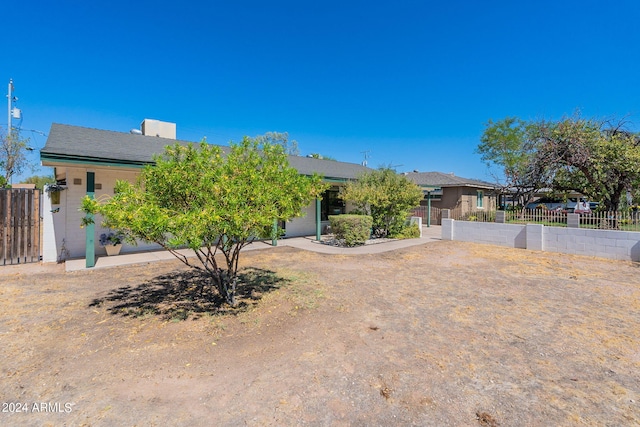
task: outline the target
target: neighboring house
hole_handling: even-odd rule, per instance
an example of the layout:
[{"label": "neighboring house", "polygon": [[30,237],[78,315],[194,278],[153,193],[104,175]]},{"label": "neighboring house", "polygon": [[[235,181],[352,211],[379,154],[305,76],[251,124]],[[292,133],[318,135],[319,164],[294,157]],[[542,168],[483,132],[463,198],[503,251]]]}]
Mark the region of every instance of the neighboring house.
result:
[{"label": "neighboring house", "polygon": [[421,206],[427,206],[429,198],[431,201],[431,206],[435,208],[457,210],[463,215],[469,212],[474,212],[480,210],[496,210],[496,193],[495,186],[487,182],[459,177],[452,173],[448,174],[439,172],[410,172],[403,174],[409,179],[419,185],[423,190],[425,197],[421,202]]},{"label": "neighboring house", "polygon": [[[42,165],[54,167],[56,182],[64,189],[57,194],[51,193],[45,199],[45,233],[44,262],[53,262],[60,259],[85,257],[86,252],[86,231],[80,227],[83,214],[79,209],[82,198],[93,189],[96,198],[113,194],[116,180],[126,180],[134,182],[144,166],[153,163],[153,155],[162,153],[167,145],[181,144],[185,145],[190,142],[175,140],[175,124],[146,119],[141,124],[142,131],[135,130],[130,133],[102,130],[59,124],[52,125],[45,147],[41,151]],[[328,215],[346,213],[346,205],[337,198],[339,187],[367,169],[361,165],[299,156],[289,156],[290,165],[305,175],[319,174],[333,186],[303,210],[304,216],[287,222],[284,226],[287,237],[320,234],[328,224]],[[98,245],[100,235],[106,231],[100,227],[100,219],[96,217],[96,226],[93,238],[96,255],[103,255],[106,251]],[[124,246],[122,252],[158,249],[157,245],[141,244],[137,246]]]}]

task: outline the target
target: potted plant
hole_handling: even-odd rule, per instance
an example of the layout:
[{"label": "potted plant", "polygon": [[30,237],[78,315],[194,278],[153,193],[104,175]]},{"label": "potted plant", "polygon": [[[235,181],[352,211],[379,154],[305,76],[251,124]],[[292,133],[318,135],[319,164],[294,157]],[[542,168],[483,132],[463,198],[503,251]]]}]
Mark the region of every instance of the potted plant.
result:
[{"label": "potted plant", "polygon": [[58,184],[51,184],[45,186],[44,189],[45,192],[49,193],[51,200],[52,205],[56,205],[60,204],[60,195],[61,191],[65,190],[67,188],[63,186]]},{"label": "potted plant", "polygon": [[100,239],[99,241],[101,246],[105,247],[108,256],[118,255],[122,247],[123,235],[119,233],[109,232],[111,233],[104,233],[100,235]]}]

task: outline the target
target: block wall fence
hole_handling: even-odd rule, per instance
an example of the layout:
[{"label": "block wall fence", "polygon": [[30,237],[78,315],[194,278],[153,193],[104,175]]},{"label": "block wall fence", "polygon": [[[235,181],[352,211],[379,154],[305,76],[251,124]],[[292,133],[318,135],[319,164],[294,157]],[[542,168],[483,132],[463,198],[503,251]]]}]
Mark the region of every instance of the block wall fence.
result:
[{"label": "block wall fence", "polygon": [[449,218],[448,212],[443,211],[441,232],[443,240],[463,241],[497,245],[525,249],[590,256],[620,260],[640,262],[640,232],[621,231],[577,228],[579,221],[579,215],[573,213],[577,218],[569,218],[568,227],[560,227],[546,226],[539,224],[504,224],[504,212],[499,212],[495,223],[467,221],[457,221]]}]

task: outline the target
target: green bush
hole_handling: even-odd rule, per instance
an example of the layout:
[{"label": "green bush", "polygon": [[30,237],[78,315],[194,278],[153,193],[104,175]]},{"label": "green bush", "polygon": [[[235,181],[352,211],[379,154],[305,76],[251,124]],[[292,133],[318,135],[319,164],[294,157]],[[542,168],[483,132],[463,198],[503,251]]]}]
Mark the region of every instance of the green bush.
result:
[{"label": "green bush", "polygon": [[333,216],[329,216],[330,225],[333,233],[338,240],[344,240],[345,246],[356,246],[363,245],[366,241],[369,238],[373,221],[372,216],[360,215],[337,215]]},{"label": "green bush", "polygon": [[404,225],[402,229],[392,237],[399,239],[403,239],[420,238],[420,230],[417,223],[412,224],[408,224]]},{"label": "green bush", "polygon": [[345,186],[341,188],[339,197],[344,200],[350,202],[359,210],[372,216],[374,232],[377,236],[392,236],[402,229],[404,222],[412,209],[417,206],[424,197],[422,189],[405,176],[398,174],[392,168],[382,168],[378,170],[372,170],[359,175],[356,180],[347,182]]}]

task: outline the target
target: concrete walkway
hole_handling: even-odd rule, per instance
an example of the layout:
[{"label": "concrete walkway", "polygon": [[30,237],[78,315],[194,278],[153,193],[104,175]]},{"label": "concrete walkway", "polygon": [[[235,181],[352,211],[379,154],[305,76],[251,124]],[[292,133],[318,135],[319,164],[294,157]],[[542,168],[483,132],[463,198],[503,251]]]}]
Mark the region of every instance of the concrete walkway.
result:
[{"label": "concrete walkway", "polygon": [[[432,225],[431,227],[423,226],[423,237],[416,239],[393,240],[351,248],[335,247],[315,241],[315,237],[300,237],[278,240],[278,247],[289,247],[321,253],[330,254],[355,255],[381,253],[441,240],[441,226]],[[112,256],[106,256],[98,257],[94,268],[105,268],[175,259],[171,253],[164,251],[158,251],[142,252]],[[66,260],[65,266],[66,272],[83,270],[87,270],[85,259]],[[270,241],[261,241],[252,243],[242,250],[266,250],[273,248]],[[179,252],[188,257],[195,256],[192,250],[180,250]]]}]

